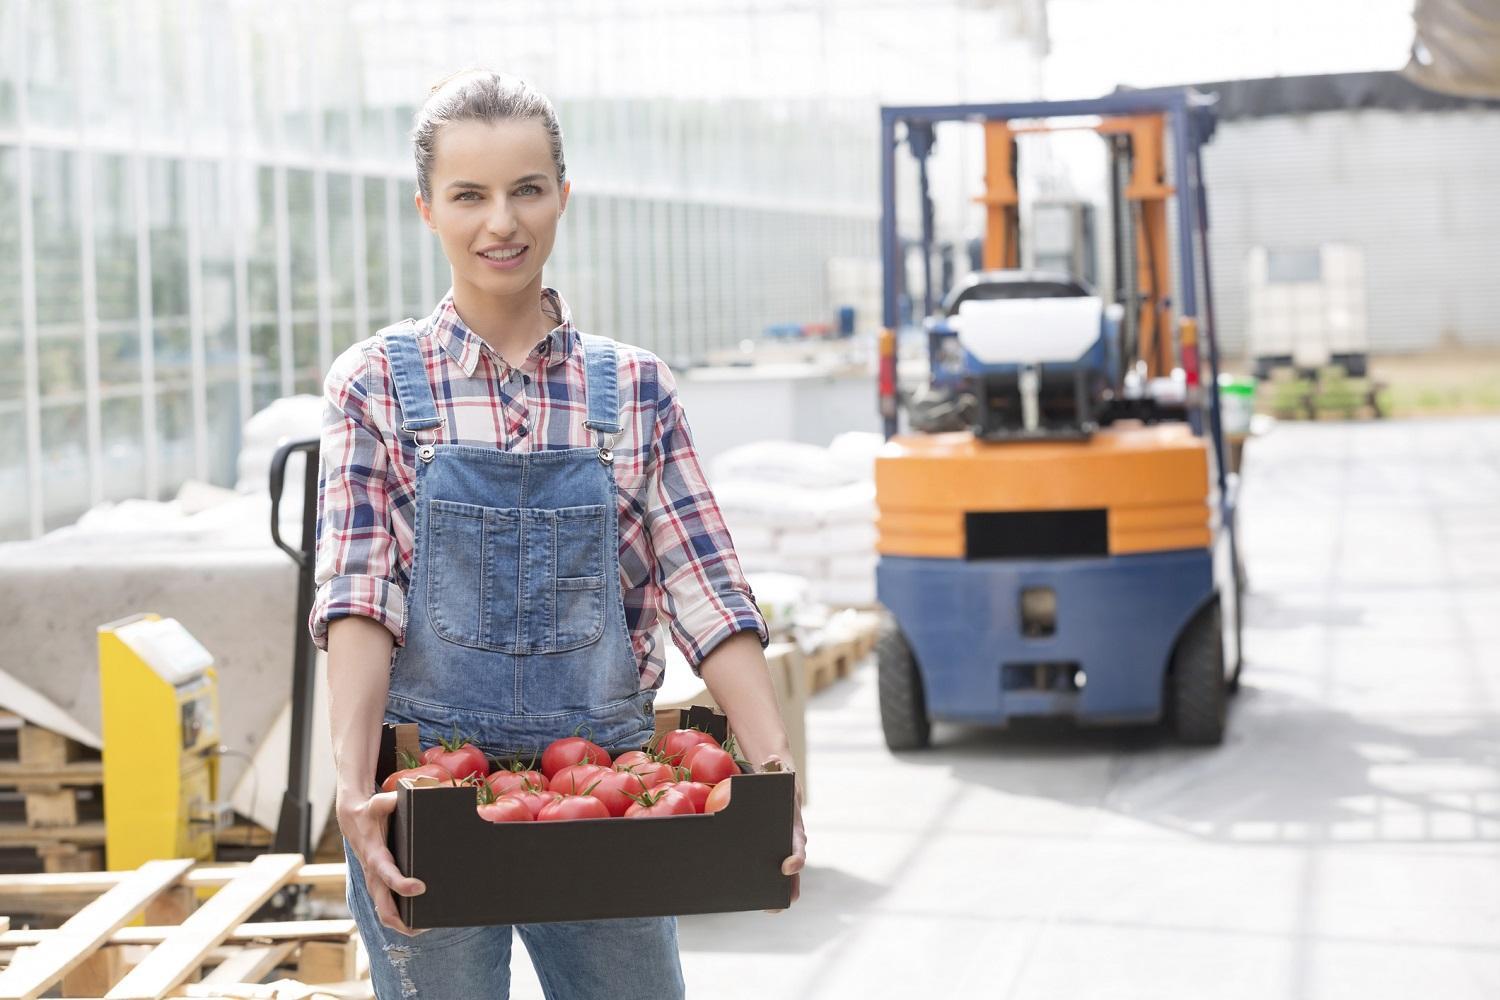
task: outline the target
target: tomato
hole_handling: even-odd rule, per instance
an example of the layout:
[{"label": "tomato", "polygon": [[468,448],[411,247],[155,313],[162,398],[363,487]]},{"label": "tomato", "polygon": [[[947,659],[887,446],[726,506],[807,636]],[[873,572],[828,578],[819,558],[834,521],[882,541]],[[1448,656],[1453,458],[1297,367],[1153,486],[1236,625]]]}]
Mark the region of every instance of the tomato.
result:
[{"label": "tomato", "polygon": [[550,780],[564,767],[582,762],[586,762],[611,767],[612,761],[609,755],[603,748],[580,736],[573,736],[555,741],[543,751],[541,771]]},{"label": "tomato", "polygon": [[637,774],[616,770],[605,773],[597,782],[589,793],[605,803],[611,815],[617,817],[622,816],[634,802],[634,797],[644,794],[648,790]]},{"label": "tomato", "polygon": [[686,758],[685,764],[692,776],[692,780],[710,785],[715,785],[739,772],[739,768],[729,753],[717,747],[699,746]]},{"label": "tomato", "polygon": [[732,794],[731,789],[732,779],[726,779],[715,785],[706,800],[703,809],[704,814],[715,813],[725,808],[729,803]]},{"label": "tomato", "polygon": [[421,757],[423,763],[432,763],[440,765],[450,772],[457,781],[473,775],[485,776],[490,773],[489,761],[481,750],[470,741],[459,735],[456,729],[452,738],[440,739],[439,744],[424,751]]},{"label": "tomato", "polygon": [[695,814],[704,812],[704,805],[713,788],[705,783],[688,780],[666,783],[656,787],[660,789],[668,789],[682,795],[687,798],[693,806]]},{"label": "tomato", "polygon": [[531,787],[526,787],[519,791],[509,793],[502,797],[522,802],[534,818],[537,817],[541,809],[560,798],[557,794],[542,789]]},{"label": "tomato", "polygon": [[561,768],[552,778],[547,786],[550,791],[563,794],[581,794],[594,784],[607,775],[614,773],[610,768],[590,763],[578,763]]},{"label": "tomato", "polygon": [[692,815],[695,811],[692,803],[687,796],[671,789],[662,789],[646,792],[638,802],[630,807],[624,814],[626,818],[648,818],[675,815]]},{"label": "tomato", "polygon": [[503,796],[487,804],[479,805],[477,811],[480,818],[491,823],[526,821],[533,821],[535,817],[526,803],[513,796]]},{"label": "tomato", "polygon": [[696,745],[708,745],[719,746],[718,741],[708,733],[693,729],[678,729],[666,734],[661,743],[661,754],[668,763],[675,765],[680,763],[685,752]]},{"label": "tomato", "polygon": [[402,750],[398,755],[398,769],[388,776],[381,786],[382,791],[388,792],[396,789],[398,781],[404,777],[430,776],[451,784],[453,780],[452,774],[440,765],[424,763],[418,758]]},{"label": "tomato", "polygon": [[546,788],[548,781],[540,771],[528,770],[515,771],[499,770],[490,775],[486,780],[493,791],[498,795],[508,794],[521,789],[528,783],[538,788]]},{"label": "tomato", "polygon": [[542,807],[537,816],[538,821],[609,818],[610,814],[604,802],[590,795],[563,795]]},{"label": "tomato", "polygon": [[642,764],[653,762],[657,759],[647,751],[633,750],[621,754],[614,762],[613,766],[619,770],[627,770]]},{"label": "tomato", "polygon": [[453,784],[453,776],[448,770],[437,764],[422,764],[415,767],[407,768],[393,773],[381,784],[382,791],[392,791],[396,790],[399,779],[406,777],[430,776],[449,784]]},{"label": "tomato", "polygon": [[674,779],[671,766],[660,761],[649,760],[631,768],[629,772],[636,775],[648,789]]}]

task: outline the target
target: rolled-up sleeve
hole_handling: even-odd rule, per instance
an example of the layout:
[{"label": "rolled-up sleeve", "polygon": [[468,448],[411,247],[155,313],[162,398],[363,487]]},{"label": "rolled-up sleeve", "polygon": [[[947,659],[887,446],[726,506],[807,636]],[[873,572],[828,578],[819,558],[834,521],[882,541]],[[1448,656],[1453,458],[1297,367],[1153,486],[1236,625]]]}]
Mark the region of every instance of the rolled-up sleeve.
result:
[{"label": "rolled-up sleeve", "polygon": [[370,413],[367,376],[368,362],[362,346],[356,344],[336,359],[325,381],[316,536],[315,597],[308,624],[315,646],[326,651],[329,621],[355,615],[371,618],[390,630],[399,645],[404,641],[404,590],[399,580],[399,547],[393,531],[387,455],[383,438]]},{"label": "rolled-up sleeve", "polygon": [[769,642],[766,624],[743,573],[721,513],[705,478],[676,390],[675,381],[665,364],[658,361],[657,415],[650,472],[646,524],[653,551],[655,581],[673,639],[696,674],[712,649],[738,631],[756,631],[763,647]]}]

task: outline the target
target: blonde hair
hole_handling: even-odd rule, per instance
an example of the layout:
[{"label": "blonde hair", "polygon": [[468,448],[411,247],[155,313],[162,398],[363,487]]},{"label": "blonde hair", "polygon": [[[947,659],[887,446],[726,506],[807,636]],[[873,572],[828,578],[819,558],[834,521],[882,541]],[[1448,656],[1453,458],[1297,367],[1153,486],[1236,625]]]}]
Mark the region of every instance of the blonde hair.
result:
[{"label": "blonde hair", "polygon": [[520,78],[490,70],[472,69],[456,73],[433,85],[425,102],[415,115],[410,137],[413,143],[419,189],[423,198],[431,200],[430,177],[437,139],[443,127],[457,121],[496,122],[514,120],[540,120],[547,132],[559,185],[565,181],[566,173],[561,130],[553,105],[545,95]]}]

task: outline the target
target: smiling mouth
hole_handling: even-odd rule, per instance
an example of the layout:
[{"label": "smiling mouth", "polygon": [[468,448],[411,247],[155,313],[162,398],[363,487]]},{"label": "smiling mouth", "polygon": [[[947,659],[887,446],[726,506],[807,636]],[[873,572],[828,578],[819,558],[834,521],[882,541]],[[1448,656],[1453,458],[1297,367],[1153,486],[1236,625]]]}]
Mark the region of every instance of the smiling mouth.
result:
[{"label": "smiling mouth", "polygon": [[521,248],[487,251],[480,252],[480,255],[488,259],[498,261],[507,261],[515,259],[525,252],[526,246]]}]

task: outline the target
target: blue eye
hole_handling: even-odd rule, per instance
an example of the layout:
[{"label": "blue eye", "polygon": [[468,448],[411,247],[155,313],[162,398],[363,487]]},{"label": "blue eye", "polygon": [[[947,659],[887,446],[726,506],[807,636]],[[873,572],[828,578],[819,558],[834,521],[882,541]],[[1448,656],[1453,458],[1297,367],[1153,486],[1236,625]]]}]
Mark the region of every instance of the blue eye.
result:
[{"label": "blue eye", "polygon": [[460,191],[456,196],[454,200],[466,200],[477,199],[479,196],[478,192],[471,190]]},{"label": "blue eye", "polygon": [[541,189],[537,184],[528,183],[517,189],[518,193],[530,191],[532,193],[541,193]]}]

